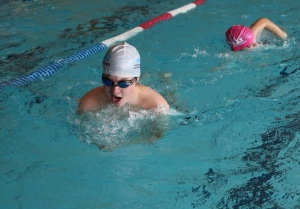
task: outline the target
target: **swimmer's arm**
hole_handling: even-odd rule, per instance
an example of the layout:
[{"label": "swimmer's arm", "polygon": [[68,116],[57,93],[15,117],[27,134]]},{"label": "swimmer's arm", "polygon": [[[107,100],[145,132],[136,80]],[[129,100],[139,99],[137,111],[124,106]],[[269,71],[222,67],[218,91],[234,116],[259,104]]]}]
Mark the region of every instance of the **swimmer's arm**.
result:
[{"label": "swimmer's arm", "polygon": [[256,40],[257,35],[264,29],[266,28],[268,30],[272,32],[278,36],[282,39],[283,39],[287,38],[287,34],[282,30],[275,24],[273,22],[266,18],[260,18],[251,25],[250,28],[254,34]]},{"label": "swimmer's arm", "polygon": [[156,112],[164,114],[168,113],[170,108],[168,103],[159,93],[159,97],[156,100],[156,106],[155,104]]},{"label": "swimmer's arm", "polygon": [[170,108],[168,103],[164,98],[163,96],[162,96],[157,92],[152,89],[153,88],[148,87],[144,87],[145,89],[144,93],[142,99],[141,97],[143,105],[141,105],[143,108],[148,110],[153,109],[161,110],[164,109],[168,111],[169,111],[169,107]]},{"label": "swimmer's arm", "polygon": [[77,113],[80,114],[86,112],[94,112],[99,111],[102,107],[101,98],[98,96],[101,95],[101,91],[100,87],[97,88],[95,88],[85,94],[79,101],[77,109]]},{"label": "swimmer's arm", "polygon": [[169,109],[169,105],[165,99],[158,93],[156,91],[157,95],[155,96],[156,106],[156,107],[160,106],[161,107],[165,107],[163,108]]},{"label": "swimmer's arm", "polygon": [[97,110],[97,107],[96,107],[94,102],[89,98],[86,95],[82,97],[79,101],[77,108],[77,114],[81,114],[85,112],[92,112]]},{"label": "swimmer's arm", "polygon": [[147,109],[155,109],[156,112],[161,113],[165,113],[169,112],[169,110],[170,108],[168,103],[167,102],[159,93],[155,92],[156,93],[151,96],[151,101],[148,102],[148,106],[149,105]]}]

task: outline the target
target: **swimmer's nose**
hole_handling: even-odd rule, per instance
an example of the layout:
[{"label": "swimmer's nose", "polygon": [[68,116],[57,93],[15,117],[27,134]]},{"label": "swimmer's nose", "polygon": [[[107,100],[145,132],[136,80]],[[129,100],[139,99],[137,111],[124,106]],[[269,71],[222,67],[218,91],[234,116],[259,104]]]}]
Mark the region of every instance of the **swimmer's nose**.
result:
[{"label": "swimmer's nose", "polygon": [[111,88],[111,92],[114,93],[116,93],[120,91],[120,87],[118,86],[112,86]]}]

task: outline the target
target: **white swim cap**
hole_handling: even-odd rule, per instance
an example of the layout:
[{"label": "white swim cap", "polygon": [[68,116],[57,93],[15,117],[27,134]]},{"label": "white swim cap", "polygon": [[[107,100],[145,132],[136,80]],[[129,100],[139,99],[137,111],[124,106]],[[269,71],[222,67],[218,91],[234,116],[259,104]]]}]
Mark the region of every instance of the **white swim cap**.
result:
[{"label": "white swim cap", "polygon": [[108,50],[103,59],[102,65],[103,69],[103,73],[106,74],[122,77],[139,77],[140,75],[140,57],[139,53],[136,48],[125,42],[123,42],[123,43],[115,45],[108,49]]}]

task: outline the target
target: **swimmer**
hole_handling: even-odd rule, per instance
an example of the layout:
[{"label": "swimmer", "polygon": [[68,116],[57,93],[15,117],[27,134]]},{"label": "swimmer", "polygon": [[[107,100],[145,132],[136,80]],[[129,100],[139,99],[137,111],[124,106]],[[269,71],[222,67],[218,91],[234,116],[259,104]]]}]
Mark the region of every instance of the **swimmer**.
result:
[{"label": "swimmer", "polygon": [[283,39],[287,38],[287,34],[276,25],[268,19],[266,18],[260,18],[251,25],[250,28],[240,25],[234,25],[227,30],[225,36],[226,34],[226,41],[233,51],[238,51],[247,48],[252,48],[258,46],[257,39],[258,35],[262,32],[263,29],[266,29],[273,33],[282,39]]},{"label": "swimmer", "polygon": [[140,55],[136,48],[125,42],[117,44],[109,48],[103,59],[102,66],[103,69],[102,80],[103,85],[92,89],[88,92],[80,99],[77,110],[78,113],[87,112],[96,112],[106,107],[111,104],[118,108],[128,104],[135,109],[136,108],[148,110],[160,107],[164,108],[165,110],[169,110],[169,105],[165,99],[160,94],[149,87],[139,83],[140,71]]}]

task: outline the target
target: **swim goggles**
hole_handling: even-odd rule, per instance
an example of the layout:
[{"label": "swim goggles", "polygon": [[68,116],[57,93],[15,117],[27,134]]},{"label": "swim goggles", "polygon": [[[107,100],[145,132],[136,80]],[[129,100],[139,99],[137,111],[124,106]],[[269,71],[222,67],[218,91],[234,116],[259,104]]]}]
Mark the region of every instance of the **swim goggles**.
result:
[{"label": "swim goggles", "polygon": [[135,80],[136,82],[137,78],[137,77],[132,78],[134,79],[128,80],[122,80],[120,81],[115,85],[113,81],[106,77],[102,75],[102,83],[105,85],[110,87],[117,86],[121,88],[126,88],[133,84]]}]

